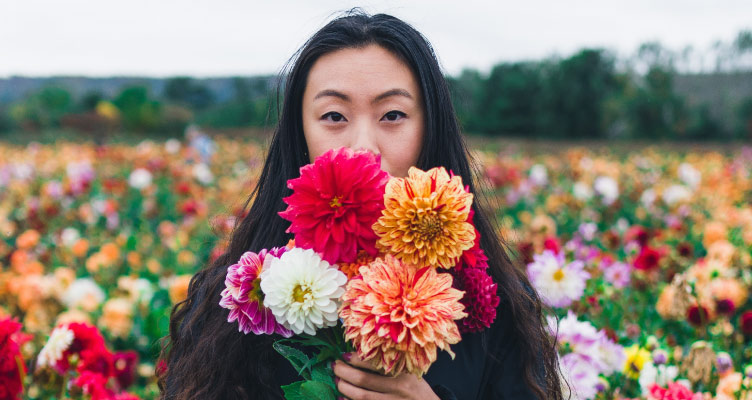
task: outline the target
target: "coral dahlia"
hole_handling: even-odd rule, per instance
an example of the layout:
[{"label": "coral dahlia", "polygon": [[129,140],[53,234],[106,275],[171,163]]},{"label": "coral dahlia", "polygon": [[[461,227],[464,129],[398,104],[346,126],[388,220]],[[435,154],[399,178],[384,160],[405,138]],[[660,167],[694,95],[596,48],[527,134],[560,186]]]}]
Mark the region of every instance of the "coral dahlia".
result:
[{"label": "coral dahlia", "polygon": [[473,196],[464,189],[460,176],[450,176],[443,167],[433,168],[425,172],[411,166],[407,178],[391,178],[387,184],[382,215],[374,225],[373,229],[379,237],[377,244],[379,250],[393,255],[407,263],[421,267],[432,266],[447,268],[453,267],[465,250],[472,248],[474,244],[475,232],[473,225],[468,222]]},{"label": "coral dahlia", "polygon": [[313,163],[300,168],[300,178],[288,180],[288,188],[293,189],[293,194],[283,199],[289,207],[278,215],[292,223],[287,231],[295,234],[296,245],[301,248],[312,249],[321,254],[322,258],[332,264],[339,262],[355,262],[359,250],[364,250],[373,257],[377,255],[375,244],[377,238],[371,228],[382,212],[384,188],[390,176],[380,168],[380,156],[367,151],[357,151],[347,148],[332,149],[317,158]]},{"label": "coral dahlia", "polygon": [[449,345],[459,342],[461,337],[455,321],[466,317],[461,300],[463,292],[453,288],[451,275],[438,273],[435,268],[429,267],[420,268],[403,262],[390,255],[372,261],[367,268],[361,268],[362,275],[357,276],[350,281],[342,298],[340,313],[345,331],[345,338],[352,342],[360,357],[371,361],[375,367],[387,374],[396,376],[404,371],[422,376],[437,358],[437,349],[445,350],[454,357]]},{"label": "coral dahlia", "polygon": [[244,253],[236,264],[229,266],[225,282],[225,288],[221,294],[220,306],[229,310],[228,322],[238,321],[238,330],[247,334],[252,331],[255,335],[276,333],[289,338],[293,333],[277,322],[271,310],[264,306],[264,298],[260,285],[260,275],[265,263],[269,262],[271,258],[280,256],[287,250],[283,248],[274,248],[270,251],[263,249],[259,253],[249,252]]}]

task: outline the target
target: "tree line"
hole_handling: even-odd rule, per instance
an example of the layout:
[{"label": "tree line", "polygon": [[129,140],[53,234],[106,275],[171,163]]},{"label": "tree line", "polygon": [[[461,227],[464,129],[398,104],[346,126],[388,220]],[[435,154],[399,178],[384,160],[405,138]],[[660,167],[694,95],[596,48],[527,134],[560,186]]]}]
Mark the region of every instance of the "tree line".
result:
[{"label": "tree line", "polygon": [[[713,140],[752,139],[752,31],[741,31],[730,44],[715,44],[716,56],[715,70],[706,71],[703,62],[699,73],[691,73],[690,51],[673,52],[654,42],[642,44],[633,58],[622,60],[606,49],[583,49],[568,57],[496,64],[487,74],[470,68],[455,76],[447,76],[456,110],[464,131],[477,134],[541,138],[605,139],[609,138]],[[276,123],[278,98],[272,78],[232,78],[231,95],[222,97],[199,80],[188,77],[174,77],[166,80],[160,93],[156,93],[143,85],[127,86],[111,97],[92,91],[76,98],[67,88],[58,86],[44,87],[20,100],[0,105],[0,132],[66,128],[102,134],[116,130],[172,134],[181,132],[189,122],[216,129],[243,127],[268,128]],[[720,117],[711,103],[693,100],[676,88],[677,79],[700,80],[717,75],[732,75],[749,89],[729,104],[731,118]]]}]

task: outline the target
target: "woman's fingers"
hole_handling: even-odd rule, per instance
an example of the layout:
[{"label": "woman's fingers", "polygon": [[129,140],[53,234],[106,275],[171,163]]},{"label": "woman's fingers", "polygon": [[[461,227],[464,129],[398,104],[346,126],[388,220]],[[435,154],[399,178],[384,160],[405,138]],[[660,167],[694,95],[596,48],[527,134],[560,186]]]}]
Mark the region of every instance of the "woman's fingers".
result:
[{"label": "woman's fingers", "polygon": [[349,364],[358,368],[370,370],[380,374],[382,373],[376,369],[370,362],[362,360],[355,352],[350,353],[346,353],[343,358],[345,362]]},{"label": "woman's fingers", "polygon": [[[395,388],[395,378],[381,375],[376,373],[363,370],[350,365],[338,359],[333,366],[333,370],[336,376],[340,378],[338,386],[345,383],[355,387],[369,391],[384,393],[392,392]],[[346,392],[340,391],[344,394]]]},{"label": "woman's fingers", "polygon": [[341,394],[347,397],[347,399],[354,400],[387,400],[391,398],[389,395],[383,393],[372,391],[359,387],[348,382],[344,380],[340,380],[337,384],[337,388]]}]

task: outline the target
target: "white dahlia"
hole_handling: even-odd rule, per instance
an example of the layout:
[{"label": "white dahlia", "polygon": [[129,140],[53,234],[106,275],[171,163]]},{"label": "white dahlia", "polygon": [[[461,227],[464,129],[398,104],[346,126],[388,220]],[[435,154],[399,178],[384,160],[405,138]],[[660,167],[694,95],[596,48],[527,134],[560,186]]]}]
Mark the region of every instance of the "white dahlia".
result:
[{"label": "white dahlia", "polygon": [[314,335],[317,329],[336,325],[338,318],[339,299],[344,292],[344,286],[347,281],[346,275],[325,261],[311,249],[294,248],[284,253],[280,258],[272,258],[262,270],[260,287],[264,295],[264,305],[270,309],[279,323],[296,334],[304,333]]},{"label": "white dahlia", "polygon": [[54,329],[51,333],[47,342],[41,350],[38,356],[37,363],[38,367],[51,366],[61,359],[64,351],[68,349],[74,339],[74,333],[65,326],[61,326]]}]

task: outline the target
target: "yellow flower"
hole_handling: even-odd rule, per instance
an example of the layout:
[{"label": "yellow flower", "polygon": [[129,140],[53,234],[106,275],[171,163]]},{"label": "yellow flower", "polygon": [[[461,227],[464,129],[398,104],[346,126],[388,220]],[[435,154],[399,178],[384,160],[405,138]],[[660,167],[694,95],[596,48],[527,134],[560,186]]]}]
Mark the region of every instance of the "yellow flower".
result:
[{"label": "yellow flower", "polygon": [[626,358],[624,368],[624,374],[631,379],[638,379],[641,371],[645,363],[651,360],[651,355],[649,351],[636,344],[625,349]]},{"label": "yellow flower", "polygon": [[462,252],[472,247],[475,237],[473,225],[467,222],[473,198],[472,194],[465,191],[460,176],[451,177],[443,167],[433,168],[426,172],[411,166],[407,178],[391,178],[387,184],[384,199],[385,207],[380,218],[373,226],[374,231],[379,237],[377,247],[380,251],[394,255],[406,263],[421,267],[430,266],[449,268],[454,266]]}]

